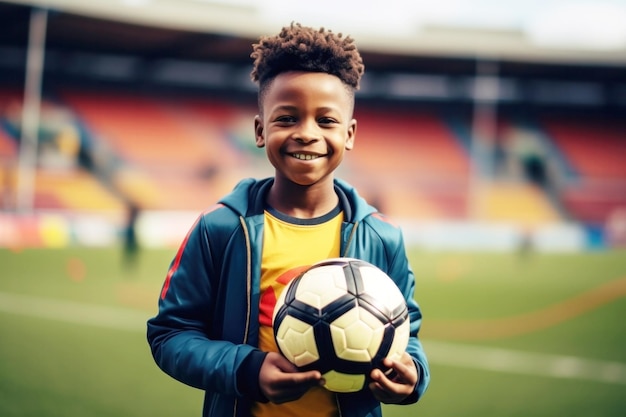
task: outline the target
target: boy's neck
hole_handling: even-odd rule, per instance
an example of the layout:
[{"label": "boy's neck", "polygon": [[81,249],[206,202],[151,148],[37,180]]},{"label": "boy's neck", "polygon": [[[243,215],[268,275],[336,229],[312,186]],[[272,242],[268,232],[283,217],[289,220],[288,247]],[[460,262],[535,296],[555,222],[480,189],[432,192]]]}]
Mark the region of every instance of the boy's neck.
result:
[{"label": "boy's neck", "polygon": [[279,181],[275,181],[270,190],[267,197],[267,203],[273,208],[284,214],[298,218],[315,218],[323,216],[334,209],[340,201],[334,189],[334,183],[330,181],[309,186],[302,186],[292,183],[285,184]]}]

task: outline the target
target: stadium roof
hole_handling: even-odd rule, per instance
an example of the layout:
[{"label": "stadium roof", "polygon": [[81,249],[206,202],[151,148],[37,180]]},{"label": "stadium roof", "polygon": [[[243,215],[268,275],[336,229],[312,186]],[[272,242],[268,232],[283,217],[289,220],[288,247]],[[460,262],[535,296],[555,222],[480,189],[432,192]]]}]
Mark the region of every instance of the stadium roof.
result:
[{"label": "stadium roof", "polygon": [[[353,1],[319,0],[312,2],[298,2],[291,0],[117,0],[99,1],[69,0],[13,0],[0,2],[0,22],[3,28],[10,28],[15,12],[9,4],[16,4],[45,7],[57,12],[57,22],[53,22],[58,40],[63,38],[65,43],[97,49],[114,42],[118,50],[141,48],[145,51],[160,44],[170,48],[183,47],[192,55],[202,56],[202,50],[209,48],[211,53],[247,59],[250,49],[250,41],[262,34],[275,33],[277,28],[294,21],[313,26],[322,26],[353,35],[362,51],[411,56],[478,58],[527,62],[621,66],[626,62],[626,0],[417,0]],[[126,24],[143,25],[144,29],[130,33]],[[203,42],[187,42],[195,36]]]}]

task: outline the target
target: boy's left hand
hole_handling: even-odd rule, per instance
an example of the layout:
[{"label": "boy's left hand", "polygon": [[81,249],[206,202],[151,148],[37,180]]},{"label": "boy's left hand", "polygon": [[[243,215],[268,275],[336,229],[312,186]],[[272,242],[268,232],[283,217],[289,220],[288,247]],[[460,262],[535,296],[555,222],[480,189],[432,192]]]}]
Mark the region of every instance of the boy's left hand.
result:
[{"label": "boy's left hand", "polygon": [[392,404],[399,403],[412,394],[418,381],[418,373],[414,362],[408,353],[404,352],[399,361],[393,361],[387,358],[382,362],[384,366],[394,371],[390,373],[394,376],[390,379],[379,369],[373,369],[370,375],[372,381],[369,387],[376,399],[383,403]]}]

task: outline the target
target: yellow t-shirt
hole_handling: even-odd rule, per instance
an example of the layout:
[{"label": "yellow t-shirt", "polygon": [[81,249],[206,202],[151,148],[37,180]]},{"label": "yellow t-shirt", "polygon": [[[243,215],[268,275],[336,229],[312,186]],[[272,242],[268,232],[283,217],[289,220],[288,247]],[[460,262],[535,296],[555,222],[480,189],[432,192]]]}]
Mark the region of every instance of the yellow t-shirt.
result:
[{"label": "yellow t-shirt", "polygon": [[[287,284],[309,266],[324,259],[338,257],[340,253],[340,233],[343,215],[339,207],[324,216],[313,219],[295,219],[270,209],[265,212],[263,251],[262,250],[259,348],[264,351],[278,351],[273,335],[272,318],[274,307],[281,292]],[[271,403],[256,403],[251,410],[254,417],[270,417],[293,416],[303,417],[338,416],[338,411],[334,394],[322,387],[314,387],[298,400],[278,405]]]}]

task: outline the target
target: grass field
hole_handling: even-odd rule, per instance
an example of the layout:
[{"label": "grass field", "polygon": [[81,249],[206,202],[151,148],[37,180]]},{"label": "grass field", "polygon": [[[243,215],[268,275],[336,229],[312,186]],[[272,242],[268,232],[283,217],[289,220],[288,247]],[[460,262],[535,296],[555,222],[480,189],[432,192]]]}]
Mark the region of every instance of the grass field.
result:
[{"label": "grass field", "polygon": [[[414,251],[410,255],[418,281],[417,298],[425,314],[421,337],[431,361],[432,381],[429,391],[418,404],[406,407],[385,406],[385,416],[466,416],[471,417],[558,416],[581,417],[624,416],[626,408],[626,252],[599,252],[584,254],[534,254],[525,258],[512,254],[429,253]],[[134,270],[123,269],[119,249],[75,249],[0,251],[0,416],[123,417],[200,416],[202,393],[165,376],[154,364],[145,339],[145,320],[155,312],[158,295],[166,269],[176,249],[143,251]]]}]

